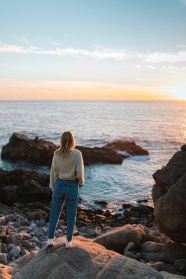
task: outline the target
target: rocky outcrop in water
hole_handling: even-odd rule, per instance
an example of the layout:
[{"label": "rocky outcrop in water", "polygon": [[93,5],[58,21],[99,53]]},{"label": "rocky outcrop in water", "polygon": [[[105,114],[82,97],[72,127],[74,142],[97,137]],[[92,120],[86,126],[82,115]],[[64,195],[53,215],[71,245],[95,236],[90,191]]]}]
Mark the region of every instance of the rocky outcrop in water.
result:
[{"label": "rocky outcrop in water", "polygon": [[124,151],[131,155],[135,156],[136,155],[140,156],[141,155],[147,155],[149,154],[148,151],[142,148],[134,142],[132,141],[116,140],[118,141],[116,141],[109,143],[103,147],[113,149],[119,151]]},{"label": "rocky outcrop in water", "polygon": [[[36,165],[47,166],[51,166],[52,159],[54,151],[58,148],[55,144],[49,141],[44,140],[37,137],[35,139],[31,139],[24,135],[16,133],[13,133],[9,140],[9,143],[3,146],[2,149],[1,158],[13,161],[25,161],[32,164]],[[92,148],[88,147],[76,146],[82,153],[85,165],[96,164],[121,164],[124,158],[128,158],[128,155],[119,154],[116,150],[125,151],[132,155],[148,155],[148,151],[144,150],[133,142],[125,141],[116,141],[103,147],[96,147]]]},{"label": "rocky outcrop in water", "polygon": [[178,151],[171,159],[166,166],[158,170],[152,175],[156,183],[153,187],[152,192],[152,196],[154,203],[154,213],[158,228],[162,232],[169,236],[172,240],[183,243],[186,243],[186,150],[185,145],[180,149],[183,151]]}]

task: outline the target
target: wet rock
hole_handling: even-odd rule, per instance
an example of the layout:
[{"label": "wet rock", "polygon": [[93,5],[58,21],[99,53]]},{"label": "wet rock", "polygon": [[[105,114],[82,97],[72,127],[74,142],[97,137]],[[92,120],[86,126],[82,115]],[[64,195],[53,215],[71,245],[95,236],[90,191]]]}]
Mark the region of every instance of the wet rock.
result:
[{"label": "wet rock", "polygon": [[[54,143],[39,138],[36,140],[31,139],[24,135],[23,134],[13,133],[9,140],[9,143],[2,147],[1,158],[16,161],[26,161],[35,165],[51,166],[52,159],[54,152],[58,147]],[[120,154],[116,151],[111,149],[95,147],[94,148],[77,146],[76,148],[82,152],[84,160],[85,165],[88,165],[98,163],[104,163],[121,164],[124,158],[128,157]]]},{"label": "wet rock", "polygon": [[133,211],[126,209],[125,208],[124,215],[127,219],[127,217],[131,217],[138,218],[140,215],[140,213],[136,211]]},{"label": "wet rock", "polygon": [[104,206],[107,206],[108,204],[108,202],[103,200],[95,200],[94,203],[97,204]]},{"label": "wet rock", "polygon": [[131,206],[131,209],[129,210],[137,212],[141,214],[149,214],[150,212],[150,210],[144,205],[137,205],[135,206]]},{"label": "wet rock", "polygon": [[104,146],[104,147],[113,149],[121,151],[125,151],[131,155],[147,155],[149,154],[148,151],[142,148],[134,142],[133,141],[129,141],[117,140],[118,141],[114,141]]}]

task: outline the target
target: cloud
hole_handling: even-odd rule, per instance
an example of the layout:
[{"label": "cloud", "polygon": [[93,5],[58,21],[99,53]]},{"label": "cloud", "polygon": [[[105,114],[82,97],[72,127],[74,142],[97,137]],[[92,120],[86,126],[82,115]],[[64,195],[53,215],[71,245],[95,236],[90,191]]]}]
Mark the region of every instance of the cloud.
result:
[{"label": "cloud", "polygon": [[186,0],[181,0],[181,3],[184,5],[186,5]]},{"label": "cloud", "polygon": [[176,53],[161,53],[159,52],[149,53],[145,55],[144,56],[146,62],[157,63],[168,62],[166,63],[182,62],[186,62],[186,51],[180,51]]},{"label": "cloud", "polygon": [[[4,44],[0,42],[0,53],[11,53],[24,54],[45,55],[66,56],[79,57],[79,58],[83,57],[87,57],[99,60],[108,59],[113,59],[117,61],[123,61],[127,60],[132,59],[136,60],[141,63],[169,63],[186,62],[186,50],[179,51],[174,53],[165,52],[141,53],[134,52],[123,50],[119,50],[106,48],[91,50],[73,48],[73,47],[64,48],[56,47],[53,49],[44,49],[37,46],[22,46],[18,45]],[[136,64],[139,65],[141,64]]]},{"label": "cloud", "polygon": [[131,56],[130,54],[123,51],[114,50],[110,49],[96,50],[98,49],[91,51],[82,49],[78,49],[70,47],[66,48],[60,48],[58,47],[54,49],[43,49],[36,46],[22,47],[24,46],[15,45],[11,45],[0,43],[0,52],[12,53],[23,54],[29,54],[50,55],[65,56],[86,57],[90,57],[98,59],[106,59],[111,58],[117,60],[122,60],[130,58]]}]

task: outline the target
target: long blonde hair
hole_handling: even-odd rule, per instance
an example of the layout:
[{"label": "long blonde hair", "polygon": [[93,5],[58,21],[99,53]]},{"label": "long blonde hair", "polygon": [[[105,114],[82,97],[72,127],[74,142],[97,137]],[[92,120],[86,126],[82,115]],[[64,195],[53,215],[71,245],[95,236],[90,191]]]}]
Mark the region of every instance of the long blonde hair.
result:
[{"label": "long blonde hair", "polygon": [[71,149],[72,151],[75,147],[75,141],[74,134],[70,131],[65,131],[62,135],[60,141],[60,148],[56,150],[54,154],[60,154],[58,153],[64,154],[68,154]]}]

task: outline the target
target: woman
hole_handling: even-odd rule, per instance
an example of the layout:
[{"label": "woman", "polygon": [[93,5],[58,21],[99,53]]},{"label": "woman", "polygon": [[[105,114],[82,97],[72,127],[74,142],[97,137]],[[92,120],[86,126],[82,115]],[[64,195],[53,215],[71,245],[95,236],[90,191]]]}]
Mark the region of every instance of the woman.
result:
[{"label": "woman", "polygon": [[52,246],[55,231],[59,217],[64,201],[66,201],[67,213],[67,231],[66,248],[70,248],[72,243],[72,239],[76,217],[77,208],[78,202],[78,192],[79,186],[83,185],[84,181],[84,164],[81,152],[75,148],[75,141],[73,133],[70,131],[65,131],[61,137],[60,148],[55,151],[51,167],[50,176],[50,182],[49,187],[53,190],[52,198],[52,202],[50,219],[49,226],[47,246]]}]

